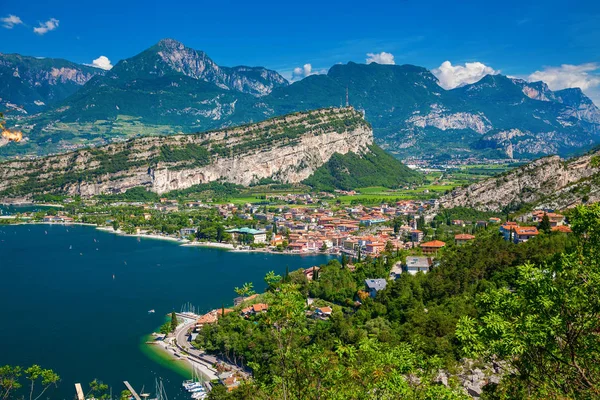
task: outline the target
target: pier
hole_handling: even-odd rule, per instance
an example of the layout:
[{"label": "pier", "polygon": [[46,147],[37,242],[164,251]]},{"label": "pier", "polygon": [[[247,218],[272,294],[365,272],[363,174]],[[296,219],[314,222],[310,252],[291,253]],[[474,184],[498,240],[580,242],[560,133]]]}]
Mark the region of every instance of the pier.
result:
[{"label": "pier", "polygon": [[135,400],[142,400],[141,398],[129,383],[128,381],[124,381],[124,384],[129,392],[131,393]]},{"label": "pier", "polygon": [[76,383],[75,386],[77,396],[77,400],[85,400],[85,399],[81,384],[80,383]]}]

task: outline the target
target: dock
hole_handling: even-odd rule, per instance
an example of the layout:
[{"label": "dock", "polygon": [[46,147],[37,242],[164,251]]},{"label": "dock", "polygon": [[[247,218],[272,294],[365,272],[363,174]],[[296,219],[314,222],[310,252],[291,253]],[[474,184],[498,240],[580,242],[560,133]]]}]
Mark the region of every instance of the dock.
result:
[{"label": "dock", "polygon": [[129,383],[128,381],[124,381],[124,384],[129,392],[131,393],[135,400],[142,400],[141,398]]},{"label": "dock", "polygon": [[85,399],[81,384],[80,383],[76,383],[75,386],[77,397],[78,400],[85,400]]}]

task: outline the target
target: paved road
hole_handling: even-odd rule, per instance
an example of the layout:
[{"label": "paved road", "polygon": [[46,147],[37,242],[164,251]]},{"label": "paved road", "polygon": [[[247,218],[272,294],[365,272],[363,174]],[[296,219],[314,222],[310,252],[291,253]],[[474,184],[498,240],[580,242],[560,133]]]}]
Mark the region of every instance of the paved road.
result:
[{"label": "paved road", "polygon": [[[218,379],[218,373],[212,366],[216,361],[214,357],[206,355],[202,351],[195,349],[187,339],[187,332],[195,325],[195,321],[187,322],[177,328],[175,332],[175,338],[176,344],[179,350],[178,353],[184,358],[191,362],[210,380]],[[187,355],[180,350],[183,350],[188,353]]]}]

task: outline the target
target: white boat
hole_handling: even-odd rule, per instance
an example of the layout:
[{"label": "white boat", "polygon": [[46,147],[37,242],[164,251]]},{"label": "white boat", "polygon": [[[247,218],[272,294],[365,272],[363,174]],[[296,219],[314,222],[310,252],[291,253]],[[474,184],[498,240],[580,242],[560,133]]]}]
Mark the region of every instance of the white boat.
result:
[{"label": "white boat", "polygon": [[184,385],[185,389],[189,391],[191,391],[199,388],[202,389],[203,387],[201,383],[197,382],[195,382],[188,384]]},{"label": "white boat", "polygon": [[156,310],[152,309],[148,311],[148,314],[155,313],[155,311]]}]

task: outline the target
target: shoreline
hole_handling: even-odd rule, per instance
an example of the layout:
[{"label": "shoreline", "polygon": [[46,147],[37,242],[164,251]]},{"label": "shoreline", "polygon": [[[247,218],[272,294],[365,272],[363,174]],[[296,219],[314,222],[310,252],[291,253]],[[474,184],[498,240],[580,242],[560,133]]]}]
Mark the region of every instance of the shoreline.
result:
[{"label": "shoreline", "polygon": [[162,339],[157,339],[156,332],[145,336],[146,340],[144,341],[143,346],[148,346],[148,350],[162,360],[170,362],[166,365],[176,368],[180,373],[182,368],[191,375],[193,376],[194,370],[202,375],[203,379],[210,382],[218,378],[218,372],[210,365],[207,362],[193,359],[191,355],[184,350],[181,346],[177,344],[177,336],[183,332],[186,332],[195,322],[195,320],[184,320],[184,322],[178,325],[174,333]]},{"label": "shoreline", "polygon": [[242,253],[261,253],[281,255],[302,256],[324,256],[339,257],[340,254],[313,252],[302,252],[304,253],[285,251],[280,252],[271,250],[267,247],[263,248],[239,248],[230,243],[208,242],[188,241],[190,240],[180,238],[156,234],[148,234],[144,233],[128,234],[119,229],[116,231],[112,227],[80,222],[37,222],[23,221],[21,222],[6,225],[6,226],[29,225],[54,225],[67,226],[72,225],[89,226],[103,232],[110,233],[125,237],[133,237],[158,240],[164,240],[176,243],[183,247],[201,247],[218,249],[226,251]]},{"label": "shoreline", "polygon": [[45,203],[36,203],[24,201],[22,202],[14,202],[10,203],[6,202],[0,202],[0,206],[14,206],[18,207],[27,206],[32,206],[49,207],[64,208],[64,205],[59,204]]},{"label": "shoreline", "polygon": [[189,241],[186,239],[181,239],[173,237],[160,235],[156,234],[143,234],[145,233],[128,234],[119,229],[115,231],[113,227],[106,227],[93,224],[85,224],[87,225],[94,226],[97,230],[109,233],[112,233],[120,236],[131,237],[135,237],[151,239],[160,240],[165,240],[173,242],[178,242],[184,244]]}]

